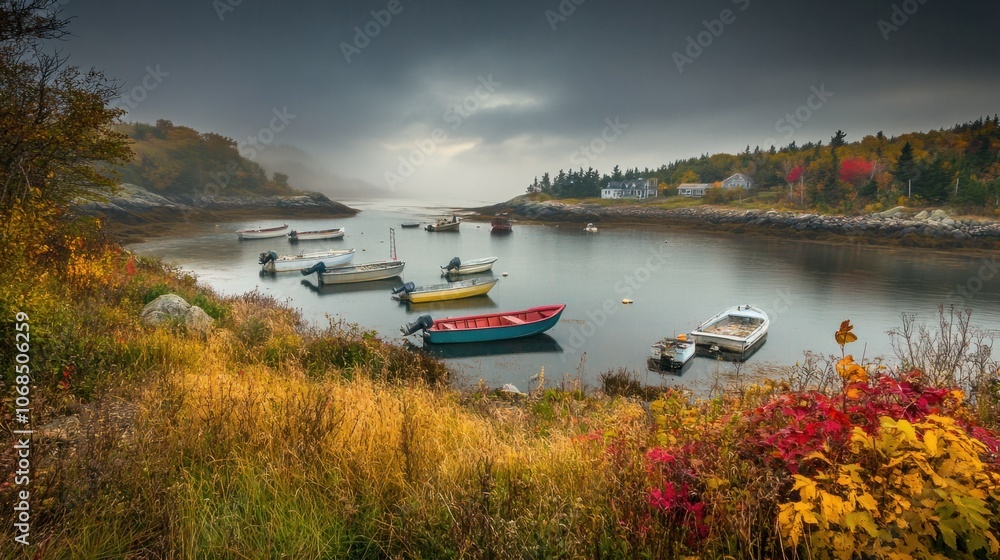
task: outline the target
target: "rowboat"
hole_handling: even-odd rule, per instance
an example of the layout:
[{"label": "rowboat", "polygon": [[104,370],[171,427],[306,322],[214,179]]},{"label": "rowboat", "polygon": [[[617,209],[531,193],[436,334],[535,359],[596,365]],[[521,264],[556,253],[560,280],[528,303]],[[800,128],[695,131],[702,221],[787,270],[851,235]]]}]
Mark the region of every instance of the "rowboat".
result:
[{"label": "rowboat", "polygon": [[583,228],[586,233],[597,233],[598,231],[597,227],[592,223],[589,223]]},{"label": "rowboat", "polygon": [[689,335],[679,334],[673,338],[667,337],[653,344],[651,348],[651,354],[649,360],[650,369],[658,370],[667,369],[679,369],[695,355],[696,346]]},{"label": "rowboat", "polygon": [[430,232],[451,231],[458,231],[460,226],[461,220],[458,216],[453,216],[450,218],[441,218],[433,224],[428,224],[425,229]]},{"label": "rowboat", "polygon": [[[352,266],[346,266],[316,271],[321,284],[347,284],[382,280],[395,277],[402,273],[405,263],[397,259],[394,235],[394,229],[390,227],[390,259],[360,264]],[[312,272],[302,270],[303,276]]]},{"label": "rowboat", "polygon": [[307,253],[302,253],[295,255],[278,255],[273,251],[260,253],[259,260],[263,270],[267,272],[280,272],[299,271],[305,269],[310,269],[321,265],[328,268],[346,265],[354,258],[355,249],[347,250],[331,250]]},{"label": "rowboat", "polygon": [[266,228],[253,228],[241,229],[236,231],[237,236],[241,239],[260,239],[278,237],[284,236],[288,227],[287,223],[282,225]]},{"label": "rowboat", "polygon": [[416,228],[420,226],[422,224],[419,222],[404,222],[406,223],[401,223],[401,227],[404,228]]},{"label": "rowboat", "polygon": [[417,287],[412,282],[408,282],[403,285],[393,289],[393,298],[403,301],[408,301],[412,303],[420,303],[458,299],[483,295],[490,291],[499,279],[476,278],[459,282]]},{"label": "rowboat", "polygon": [[512,224],[511,220],[506,213],[502,213],[496,215],[491,222],[491,233],[508,233],[512,232]]},{"label": "rowboat", "polygon": [[488,257],[468,260],[463,262],[458,257],[454,257],[447,266],[441,266],[442,275],[460,275],[484,272],[490,270],[498,257]]},{"label": "rowboat", "polygon": [[534,307],[529,309],[433,320],[430,315],[423,315],[413,322],[401,327],[404,337],[422,331],[425,341],[436,344],[445,343],[462,343],[483,342],[518,338],[530,336],[541,333],[553,327],[558,321],[565,307],[563,304]]},{"label": "rowboat", "polygon": [[697,346],[707,348],[712,351],[733,354],[738,357],[752,354],[765,341],[769,324],[769,318],[763,310],[746,305],[732,307],[721,312],[698,326],[691,334]]},{"label": "rowboat", "polygon": [[345,234],[345,228],[341,227],[321,230],[301,231],[292,230],[287,234],[291,242],[310,240],[336,239],[343,238]]}]

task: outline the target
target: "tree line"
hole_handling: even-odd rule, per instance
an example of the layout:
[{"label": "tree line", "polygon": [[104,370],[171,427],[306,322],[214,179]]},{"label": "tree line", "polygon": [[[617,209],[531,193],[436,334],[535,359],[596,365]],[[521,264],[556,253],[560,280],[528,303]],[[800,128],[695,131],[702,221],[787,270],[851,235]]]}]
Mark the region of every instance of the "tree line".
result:
[{"label": "tree line", "polygon": [[750,148],[735,154],[707,154],[665,164],[654,170],[630,169],[623,173],[616,165],[612,174],[602,174],[596,169],[561,171],[553,178],[547,173],[529,185],[528,192],[542,192],[558,198],[599,196],[601,188],[613,180],[656,177],[666,194],[676,193],[676,187],[683,183],[716,183],[736,173],[742,173],[754,179],[757,191],[774,191],[774,197],[799,206],[845,211],[896,204],[903,198],[912,204],[929,203],[988,209],[1000,207],[1000,117],[983,117],[945,129],[888,136],[880,132],[849,143],[846,132],[838,130],[828,141],[808,142],[800,146],[793,141],[784,147]]}]

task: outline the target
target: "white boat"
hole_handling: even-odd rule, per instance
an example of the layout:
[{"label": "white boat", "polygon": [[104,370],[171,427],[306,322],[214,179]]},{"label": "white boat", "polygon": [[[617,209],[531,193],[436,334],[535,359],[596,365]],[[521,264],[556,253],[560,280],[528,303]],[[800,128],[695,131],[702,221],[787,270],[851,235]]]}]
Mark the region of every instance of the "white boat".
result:
[{"label": "white boat", "polygon": [[738,357],[753,353],[759,345],[765,341],[769,325],[769,318],[763,310],[746,305],[732,307],[721,312],[703,323],[693,330],[691,334],[697,346],[704,347],[714,352],[721,352],[734,354]]},{"label": "white boat", "polygon": [[261,227],[257,228],[253,228],[241,229],[236,231],[237,236],[241,239],[259,239],[279,237],[286,235],[288,227],[287,223],[282,225],[266,228]]},{"label": "white boat", "polygon": [[359,264],[352,266],[343,266],[330,269],[325,266],[301,270],[304,276],[316,271],[320,284],[347,284],[381,280],[396,277],[402,273],[405,263],[397,259],[394,233],[394,229],[390,227],[390,259],[386,260]]},{"label": "white boat", "polygon": [[[353,266],[340,267],[317,273],[321,284],[345,284],[381,280],[400,276],[406,262],[397,260],[387,260],[360,264]],[[303,274],[308,273],[304,269]]]},{"label": "white boat", "polygon": [[321,230],[301,231],[292,230],[287,234],[291,242],[310,240],[315,240],[336,239],[343,238],[345,234],[345,228],[341,227]]},{"label": "white boat", "polygon": [[460,275],[484,272],[490,270],[498,257],[488,257],[463,261],[456,257],[445,266],[441,266],[442,275]]},{"label": "white boat", "polygon": [[673,338],[667,337],[651,345],[651,353],[649,361],[650,369],[658,370],[679,369],[694,357],[696,346],[690,335],[680,334]]},{"label": "white boat", "polygon": [[262,252],[259,257],[259,263],[265,272],[282,272],[297,271],[310,268],[322,263],[327,269],[347,265],[354,258],[355,249],[347,250],[331,250],[307,253],[302,253],[295,255],[278,255],[274,251]]},{"label": "white boat", "polygon": [[598,231],[597,227],[592,223],[589,223],[583,228],[586,233],[597,233]]},{"label": "white boat", "polygon": [[426,231],[434,232],[447,231],[458,231],[460,226],[461,220],[458,216],[453,216],[450,218],[440,218],[433,224],[429,224],[425,227]]}]

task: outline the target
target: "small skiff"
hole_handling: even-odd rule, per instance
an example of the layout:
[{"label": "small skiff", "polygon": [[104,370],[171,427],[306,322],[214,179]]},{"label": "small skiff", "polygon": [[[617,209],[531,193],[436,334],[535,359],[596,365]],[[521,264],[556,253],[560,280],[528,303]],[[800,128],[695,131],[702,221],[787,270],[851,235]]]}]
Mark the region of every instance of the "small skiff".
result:
[{"label": "small skiff", "polygon": [[277,255],[275,251],[262,252],[259,257],[259,263],[265,272],[283,272],[298,271],[311,268],[321,264],[327,268],[347,265],[354,258],[355,249],[347,250],[331,250],[307,253],[302,253],[295,255]]},{"label": "small skiff", "polygon": [[665,338],[653,344],[649,361],[650,369],[659,370],[678,369],[693,358],[695,354],[696,346],[689,334],[680,334],[673,338]]},{"label": "small skiff", "polygon": [[458,231],[460,226],[461,220],[458,216],[453,216],[450,218],[442,218],[438,220],[433,224],[428,224],[425,229],[430,232],[453,231]]},{"label": "small skiff", "polygon": [[518,338],[530,336],[545,332],[556,324],[565,308],[564,304],[533,307],[525,310],[501,312],[433,320],[430,315],[424,315],[401,328],[405,337],[422,330],[425,341],[433,343],[464,343],[483,342]]},{"label": "small skiff", "polygon": [[313,240],[339,239],[344,237],[346,231],[344,227],[319,230],[303,231],[292,230],[287,234],[291,242]]},{"label": "small skiff", "polygon": [[463,262],[458,257],[454,257],[447,266],[441,266],[442,275],[461,275],[478,273],[490,270],[498,257],[488,257],[468,260]]},{"label": "small skiff", "polygon": [[721,312],[704,322],[692,331],[691,335],[698,346],[742,356],[754,352],[758,346],[765,341],[769,325],[769,318],[765,312],[757,308],[746,305],[732,307]]},{"label": "small skiff", "polygon": [[237,236],[241,239],[261,239],[285,236],[288,229],[288,224],[282,224],[284,225],[265,228],[253,228],[241,229],[236,231]]},{"label": "small skiff", "polygon": [[467,298],[487,294],[500,279],[475,278],[470,280],[444,284],[417,287],[412,282],[408,282],[403,285],[393,289],[393,297],[401,301],[408,301],[412,303],[420,303]]}]

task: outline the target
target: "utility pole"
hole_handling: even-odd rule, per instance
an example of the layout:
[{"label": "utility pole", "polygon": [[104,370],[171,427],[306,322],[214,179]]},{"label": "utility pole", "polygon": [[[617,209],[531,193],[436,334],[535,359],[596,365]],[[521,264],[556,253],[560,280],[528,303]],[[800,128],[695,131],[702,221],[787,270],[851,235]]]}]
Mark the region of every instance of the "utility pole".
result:
[{"label": "utility pole", "polygon": [[912,192],[912,180],[908,180],[908,199],[911,198]]}]

